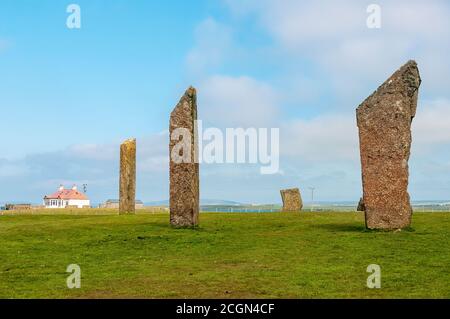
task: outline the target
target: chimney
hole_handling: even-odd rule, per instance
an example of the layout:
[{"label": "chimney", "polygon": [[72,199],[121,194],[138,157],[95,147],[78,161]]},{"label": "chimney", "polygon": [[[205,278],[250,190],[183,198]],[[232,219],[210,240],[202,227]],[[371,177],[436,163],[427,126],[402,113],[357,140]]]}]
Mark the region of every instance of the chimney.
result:
[{"label": "chimney", "polygon": [[61,184],[59,187],[59,191],[63,191],[64,190],[64,186]]},{"label": "chimney", "polygon": [[72,190],[77,191],[77,185],[73,185]]}]

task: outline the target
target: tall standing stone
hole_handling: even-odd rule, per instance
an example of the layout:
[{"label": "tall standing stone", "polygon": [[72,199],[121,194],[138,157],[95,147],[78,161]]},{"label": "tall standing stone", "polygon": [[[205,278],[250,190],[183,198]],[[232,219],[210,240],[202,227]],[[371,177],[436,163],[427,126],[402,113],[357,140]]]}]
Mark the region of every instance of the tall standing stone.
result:
[{"label": "tall standing stone", "polygon": [[359,131],[364,198],[366,226],[370,229],[400,229],[410,226],[412,214],[412,209],[407,188],[409,176],[408,163],[412,141],[411,132],[411,123],[416,113],[418,94],[421,81],[416,61],[409,61],[397,71],[357,108],[357,120]]},{"label": "tall standing stone", "polygon": [[280,191],[283,203],[283,211],[286,212],[299,212],[303,208],[303,204],[301,196],[300,191],[297,187],[293,189],[289,189],[283,190]]},{"label": "tall standing stone", "polygon": [[198,144],[196,131],[195,127],[197,118],[197,105],[196,90],[191,86],[185,93],[171,114],[170,119],[170,148],[170,221],[173,226],[180,227],[190,227],[197,226],[199,222],[199,173],[198,152]]},{"label": "tall standing stone", "polygon": [[119,193],[120,197],[119,204],[119,214],[129,214],[135,212],[135,204],[136,182],[136,139],[131,139],[126,141],[121,145],[120,150],[120,188]]}]

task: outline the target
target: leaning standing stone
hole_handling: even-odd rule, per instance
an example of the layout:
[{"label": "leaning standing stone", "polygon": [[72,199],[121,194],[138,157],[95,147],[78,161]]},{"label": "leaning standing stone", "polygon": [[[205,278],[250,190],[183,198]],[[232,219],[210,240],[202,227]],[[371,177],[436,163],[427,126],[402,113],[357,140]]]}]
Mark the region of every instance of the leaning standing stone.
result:
[{"label": "leaning standing stone", "polygon": [[400,229],[410,226],[412,213],[408,191],[408,181],[409,177],[408,164],[412,140],[411,133],[411,124],[416,112],[418,93],[421,81],[416,61],[409,61],[397,71],[357,108],[357,120],[359,131],[364,197],[366,225],[369,229]]},{"label": "leaning standing stone", "polygon": [[286,212],[299,212],[303,208],[303,204],[300,192],[301,191],[297,188],[293,189],[291,189],[281,190],[281,195],[283,203],[283,211]]},{"label": "leaning standing stone", "polygon": [[121,145],[120,150],[120,192],[119,214],[129,214],[135,212],[135,203],[136,181],[136,139],[131,139],[126,141]]},{"label": "leaning standing stone", "polygon": [[190,227],[197,226],[199,222],[199,173],[198,152],[198,146],[196,133],[197,107],[196,90],[190,87],[185,93],[171,114],[170,119],[170,145],[169,149],[170,159],[170,221],[173,226],[180,227]]}]

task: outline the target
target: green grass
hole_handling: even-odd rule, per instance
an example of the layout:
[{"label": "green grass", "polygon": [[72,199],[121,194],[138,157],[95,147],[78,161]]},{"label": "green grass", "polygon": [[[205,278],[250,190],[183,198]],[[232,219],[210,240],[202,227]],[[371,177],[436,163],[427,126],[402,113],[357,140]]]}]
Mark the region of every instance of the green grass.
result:
[{"label": "green grass", "polygon": [[[93,216],[0,216],[0,298],[420,298],[450,298],[450,213],[418,213],[414,214],[412,230],[398,232],[377,232],[364,230],[363,214],[357,213],[312,213],[290,214],[275,213],[271,214],[201,214],[201,226],[197,229],[173,229],[168,224],[168,214],[124,216],[105,215]],[[82,272],[82,288],[71,290],[66,287],[66,267],[70,264],[79,264]],[[371,290],[366,287],[367,276],[366,269],[369,264],[380,264],[382,272],[382,288]]]}]

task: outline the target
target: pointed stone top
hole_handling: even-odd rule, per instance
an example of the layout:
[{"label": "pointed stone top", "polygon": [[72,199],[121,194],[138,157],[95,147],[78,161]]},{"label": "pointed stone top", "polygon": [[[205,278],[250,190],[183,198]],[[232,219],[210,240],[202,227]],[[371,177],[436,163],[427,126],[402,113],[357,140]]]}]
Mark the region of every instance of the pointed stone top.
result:
[{"label": "pointed stone top", "polygon": [[196,89],[192,86],[191,86],[186,90],[185,95],[186,95],[190,97],[192,97],[196,96]]},{"label": "pointed stone top", "polygon": [[197,106],[196,107],[197,99],[197,93],[195,88],[191,86],[185,91],[185,92],[183,96],[182,96],[180,100],[171,113],[171,118],[178,116],[181,114],[186,113],[186,114],[190,113],[192,116],[196,118]]},{"label": "pointed stone top", "polygon": [[[411,97],[417,98],[417,93],[419,88],[421,84],[421,79],[417,63],[413,60],[409,60],[409,61],[392,74],[381,86],[358,107],[360,111],[362,107],[368,104],[377,96],[381,96],[385,94],[391,94],[401,92],[406,96]],[[416,111],[412,110],[413,115]]]},{"label": "pointed stone top", "polygon": [[400,69],[395,72],[387,82],[391,80],[394,82],[396,80],[401,80],[404,86],[413,92],[415,92],[419,87],[421,83],[421,80],[419,72],[417,63],[413,60],[409,60],[406,64],[403,65]]},{"label": "pointed stone top", "polygon": [[395,72],[391,76],[388,80],[386,80],[383,84],[377,91],[384,89],[388,89],[389,92],[392,89],[405,89],[408,91],[408,95],[411,96],[416,92],[419,87],[421,83],[421,79],[416,61],[410,60]]},{"label": "pointed stone top", "polygon": [[409,67],[413,67],[417,68],[417,63],[416,61],[411,59],[412,60],[410,60],[404,64],[401,68]]}]

